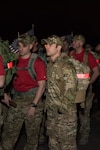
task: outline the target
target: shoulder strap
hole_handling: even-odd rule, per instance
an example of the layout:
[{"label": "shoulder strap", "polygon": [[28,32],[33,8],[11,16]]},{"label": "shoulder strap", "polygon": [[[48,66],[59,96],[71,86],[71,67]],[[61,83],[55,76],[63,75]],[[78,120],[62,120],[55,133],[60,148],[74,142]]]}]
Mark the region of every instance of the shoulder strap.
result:
[{"label": "shoulder strap", "polygon": [[84,52],[83,62],[88,65],[88,53],[89,52],[85,51]]},{"label": "shoulder strap", "polygon": [[34,63],[37,58],[38,56],[39,58],[38,54],[34,53],[32,53],[30,59],[28,63],[28,71],[32,78],[35,79],[36,79],[36,74],[34,68]]},{"label": "shoulder strap", "polygon": [[59,75],[59,79],[57,80],[57,84],[60,90],[61,95],[64,95],[64,83],[63,76],[62,69],[64,66],[65,64],[67,67],[68,61],[67,63],[67,59],[68,58],[64,57],[63,58],[60,62],[59,60],[58,66],[56,70],[58,75]]},{"label": "shoulder strap", "polygon": [[23,68],[16,67],[17,70],[27,70],[32,78],[35,80],[36,80],[36,74],[34,68],[34,63],[37,58],[38,56],[39,58],[38,54],[34,53],[32,53],[28,63],[28,66]]}]

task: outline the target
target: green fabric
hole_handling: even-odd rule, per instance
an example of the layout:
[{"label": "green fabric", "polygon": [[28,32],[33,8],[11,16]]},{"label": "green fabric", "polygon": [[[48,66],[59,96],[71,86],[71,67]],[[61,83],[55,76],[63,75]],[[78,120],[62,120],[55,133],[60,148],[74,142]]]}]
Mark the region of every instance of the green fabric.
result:
[{"label": "green fabric", "polygon": [[[12,53],[9,47],[9,42],[7,41],[0,40],[0,54],[2,57],[3,63],[5,70],[5,72],[6,74],[4,87],[0,89],[0,94],[1,96],[4,92],[4,91],[6,88],[10,83],[12,79],[14,74],[15,74],[16,70],[16,66],[15,68],[17,60],[17,54]],[[8,67],[9,65],[10,62],[12,64],[13,62],[13,66],[10,68]]]}]

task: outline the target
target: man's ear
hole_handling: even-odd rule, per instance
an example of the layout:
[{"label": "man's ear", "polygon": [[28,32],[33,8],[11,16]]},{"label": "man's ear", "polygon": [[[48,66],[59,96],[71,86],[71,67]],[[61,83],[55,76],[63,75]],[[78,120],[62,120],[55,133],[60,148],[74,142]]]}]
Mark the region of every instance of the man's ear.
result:
[{"label": "man's ear", "polygon": [[40,43],[36,42],[36,44],[35,42],[36,46]]},{"label": "man's ear", "polygon": [[32,49],[33,45],[31,43],[30,45],[30,49]]},{"label": "man's ear", "polygon": [[80,40],[80,44],[82,47],[84,43],[81,41]]},{"label": "man's ear", "polygon": [[62,46],[59,45],[57,46],[59,50],[60,49],[61,51]]}]

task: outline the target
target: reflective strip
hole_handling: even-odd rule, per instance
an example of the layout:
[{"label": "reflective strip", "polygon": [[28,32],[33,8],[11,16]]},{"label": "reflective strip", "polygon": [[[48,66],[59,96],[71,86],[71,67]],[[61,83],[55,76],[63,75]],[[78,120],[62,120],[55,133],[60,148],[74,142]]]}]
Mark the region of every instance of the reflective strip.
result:
[{"label": "reflective strip", "polygon": [[77,78],[82,78],[80,79],[84,78],[82,79],[86,78],[90,78],[90,73],[85,73],[87,74],[77,74]]},{"label": "reflective strip", "polygon": [[7,63],[8,70],[9,69],[13,67],[13,62],[11,62]]},{"label": "reflective strip", "polygon": [[99,63],[99,61],[100,60],[96,59],[96,62]]}]

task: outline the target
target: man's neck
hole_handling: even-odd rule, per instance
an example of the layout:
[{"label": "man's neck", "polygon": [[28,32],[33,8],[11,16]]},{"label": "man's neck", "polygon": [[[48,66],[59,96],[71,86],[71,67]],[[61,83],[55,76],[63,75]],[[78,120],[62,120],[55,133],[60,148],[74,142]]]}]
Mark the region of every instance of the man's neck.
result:
[{"label": "man's neck", "polygon": [[51,59],[54,63],[55,61],[59,56],[60,58],[61,53],[60,53],[56,55],[51,57]]},{"label": "man's neck", "polygon": [[19,56],[23,59],[26,59],[30,57],[31,55],[31,53],[29,53],[25,55],[21,55]]},{"label": "man's neck", "polygon": [[77,54],[81,53],[83,50],[82,46],[81,48],[77,48],[76,51]]}]

